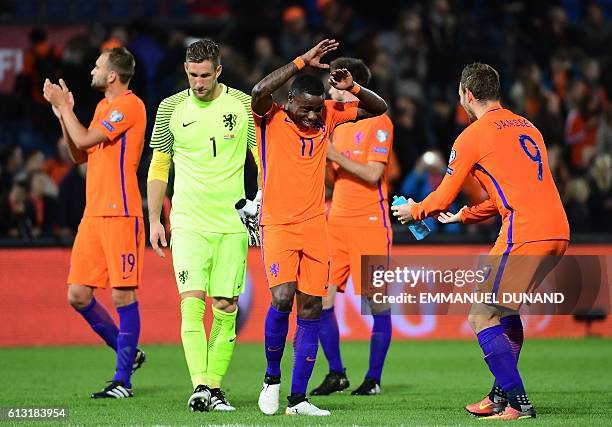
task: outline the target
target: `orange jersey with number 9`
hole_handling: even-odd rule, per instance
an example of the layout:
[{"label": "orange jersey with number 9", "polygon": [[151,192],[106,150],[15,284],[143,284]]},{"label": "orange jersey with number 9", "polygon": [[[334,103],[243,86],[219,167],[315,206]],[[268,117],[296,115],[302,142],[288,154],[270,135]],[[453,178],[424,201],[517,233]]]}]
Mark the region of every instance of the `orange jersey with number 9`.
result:
[{"label": "orange jersey with number 9", "polygon": [[413,218],[419,220],[446,210],[457,195],[467,175],[472,173],[489,195],[489,199],[478,205],[463,210],[461,216],[464,223],[475,222],[499,214],[502,218],[502,226],[497,242],[506,244],[548,240],[569,240],[569,228],[565,212],[548,164],[546,147],[541,134],[535,126],[526,119],[500,107],[489,110],[460,134],[453,146],[446,175],[439,187],[420,203],[413,206],[411,211]]}]

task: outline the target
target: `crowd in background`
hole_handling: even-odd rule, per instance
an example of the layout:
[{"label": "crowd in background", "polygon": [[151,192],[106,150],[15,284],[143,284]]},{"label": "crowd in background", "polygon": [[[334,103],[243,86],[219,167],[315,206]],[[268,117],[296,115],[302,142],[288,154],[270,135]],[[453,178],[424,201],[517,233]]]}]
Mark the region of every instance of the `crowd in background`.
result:
[{"label": "crowd in background", "polygon": [[[394,154],[390,169],[391,192],[405,194],[420,200],[442,180],[453,140],[469,122],[458,102],[457,85],[462,66],[473,61],[487,62],[500,71],[504,106],[528,118],[540,129],[546,142],[550,166],[568,214],[572,233],[612,233],[612,20],[612,2],[506,1],[502,2],[438,0],[365,4],[336,0],[236,2],[211,0],[179,3],[186,7],[172,13],[216,18],[225,25],[212,25],[207,29],[197,29],[190,25],[162,25],[138,18],[122,25],[95,25],[87,32],[71,38],[62,48],[49,42],[47,31],[35,27],[30,34],[30,44],[23,55],[23,67],[10,94],[0,94],[0,235],[30,242],[45,237],[68,243],[76,231],[84,206],[84,180],[86,165],[72,166],[56,120],[41,94],[44,78],[63,78],[74,94],[76,115],[87,125],[101,96],[90,88],[90,72],[97,56],[105,47],[126,46],[136,56],[137,70],[130,87],[147,104],[149,135],[160,100],[187,86],[183,66],[185,47],[198,37],[211,37],[221,45],[222,83],[248,92],[263,76],[304,52],[322,38],[334,37],[342,43],[340,49],[331,56],[353,56],[363,58],[373,74],[370,86],[387,100],[394,125]],[[440,234],[475,233],[489,239],[499,225],[494,221],[482,227],[444,226],[430,222]],[[483,192],[479,186],[469,181],[452,209],[483,200]],[[150,154],[148,147],[143,154],[140,173],[143,195]],[[247,176],[247,193],[254,192],[253,165],[250,161]],[[284,87],[274,95],[281,103],[287,91]]]}]

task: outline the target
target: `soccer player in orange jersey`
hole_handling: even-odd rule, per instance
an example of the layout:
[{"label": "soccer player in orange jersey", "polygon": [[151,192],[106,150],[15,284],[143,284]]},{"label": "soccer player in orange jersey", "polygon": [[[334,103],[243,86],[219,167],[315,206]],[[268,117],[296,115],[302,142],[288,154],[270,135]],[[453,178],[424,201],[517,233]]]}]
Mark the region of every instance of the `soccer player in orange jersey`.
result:
[{"label": "soccer player in orange jersey", "polygon": [[[279,405],[280,379],[280,365],[287,335],[289,315],[293,306],[293,300],[297,299],[297,327],[294,343],[295,356],[291,390],[286,414],[323,416],[331,414],[309,403],[306,397],[306,389],[316,359],[323,296],[327,294],[327,285],[329,270],[329,252],[325,211],[324,186],[327,148],[329,136],[336,126],[342,123],[383,114],[386,110],[386,103],[378,95],[354,82],[351,73],[345,69],[336,69],[330,74],[329,84],[339,90],[347,90],[356,96],[356,101],[345,103],[325,100],[325,89],[320,79],[308,74],[298,74],[303,67],[330,68],[320,62],[322,56],[338,47],[337,41],[325,39],[306,53],[268,75],[253,88],[251,101],[263,174],[261,216],[260,220],[263,260],[272,296],[272,303],[265,320],[265,348],[268,365],[258,403],[263,413],[271,415],[277,412]],[[274,102],[271,94],[296,75],[289,93],[287,105],[281,106]]]},{"label": "soccer player in orange jersey", "polygon": [[[393,126],[387,114],[343,125],[335,129],[332,136],[333,145],[328,144],[328,182],[334,185],[333,197],[328,219],[331,262],[328,295],[324,297],[319,338],[329,365],[329,372],[320,386],[311,391],[311,395],[326,395],[348,388],[349,384],[340,353],[338,324],[334,312],[334,301],[336,292],[344,292],[350,273],[355,294],[368,298],[361,286],[361,255],[389,255],[392,238],[388,209],[387,190],[388,161],[392,148]],[[370,298],[363,302],[369,304],[373,314],[373,325],[370,346],[369,369],[362,384],[352,392],[353,396],[379,394],[382,370],[391,339],[391,318],[388,304],[372,304]],[[331,71],[347,68],[357,83],[367,86],[372,75],[362,60],[351,58],[338,58],[330,63]],[[331,87],[329,93],[335,101],[351,102],[356,99],[351,93]]]},{"label": "soccer player in orange jersey", "polygon": [[[507,292],[525,292],[547,274],[566,250],[569,240],[569,228],[565,212],[548,164],[546,148],[541,133],[526,119],[500,106],[499,74],[487,64],[474,63],[465,67],[462,73],[459,88],[460,102],[473,123],[460,134],[453,146],[446,175],[439,187],[418,204],[411,200],[405,205],[392,207],[394,214],[404,223],[438,215],[441,222],[455,222],[472,223],[498,215],[502,215],[502,227],[498,238],[489,255],[498,259],[489,276],[487,291],[497,295]],[[523,328],[516,304],[501,303],[495,305],[473,304],[468,320],[478,338],[485,360],[496,380],[490,394],[481,401],[465,408],[472,414],[502,420],[535,418],[536,414],[524,388],[517,366],[523,339]],[[473,175],[488,193],[489,199],[475,206],[464,208],[455,214],[445,212],[458,193],[468,173]]]},{"label": "soccer player in orange jersey", "polygon": [[[140,320],[136,291],[141,280],[144,250],[144,239],[142,203],[136,175],[144,144],[144,134],[146,126],[146,115],[144,103],[127,88],[134,73],[135,62],[131,53],[125,48],[115,48],[103,52],[98,58],[92,71],[91,87],[104,93],[104,97],[98,104],[89,129],[83,126],[73,112],[74,100],[64,81],[60,80],[58,85],[46,80],[43,90],[44,96],[51,105],[61,125],[63,135],[69,146],[74,163],[87,163],[86,190],[86,208],[73,246],[68,283],[68,301],[82,315],[92,328],[117,354],[116,374],[110,384],[101,391],[92,394],[91,398],[132,398],[131,375],[145,361],[145,354],[137,348],[140,329]],[[109,313],[94,297],[95,288],[105,288],[109,283],[112,289],[112,299],[119,315],[120,323],[118,328]]]}]

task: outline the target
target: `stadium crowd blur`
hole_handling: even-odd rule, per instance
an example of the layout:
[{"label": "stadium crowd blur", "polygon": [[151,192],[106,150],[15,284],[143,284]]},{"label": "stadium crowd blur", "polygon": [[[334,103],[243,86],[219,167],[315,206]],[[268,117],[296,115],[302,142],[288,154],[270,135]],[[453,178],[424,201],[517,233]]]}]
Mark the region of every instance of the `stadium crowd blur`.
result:
[{"label": "stadium crowd blur", "polygon": [[[89,123],[100,94],[90,90],[90,71],[97,56],[104,48],[124,45],[134,53],[138,66],[131,87],[147,104],[150,134],[159,100],[187,86],[183,66],[185,46],[198,37],[210,37],[220,43],[223,67],[222,82],[249,93],[255,83],[272,70],[298,56],[323,37],[334,37],[342,43],[337,55],[362,57],[372,70],[371,87],[387,99],[394,126],[394,155],[390,171],[390,194],[402,193],[420,200],[442,180],[452,141],[468,123],[457,97],[458,77],[463,65],[477,60],[488,63],[500,70],[504,105],[532,121],[544,135],[551,168],[567,212],[573,236],[588,235],[587,240],[612,241],[612,28],[612,1],[455,1],[451,0],[355,2],[335,0],[277,1],[252,2],[200,0],[142,2],[56,0],[43,12],[43,23],[52,23],[56,14],[91,24],[87,30],[69,39],[64,46],[56,46],[47,40],[54,27],[31,27],[29,47],[23,52],[23,66],[11,93],[0,94],[0,235],[5,241],[69,243],[76,230],[84,207],[84,178],[86,165],[72,166],[58,125],[40,91],[45,77],[65,79],[76,100],[75,111],[83,123]],[[495,220],[483,226],[442,226],[430,220],[439,239],[492,241],[500,225]],[[0,17],[27,20],[27,16],[40,16],[41,1],[21,0],[0,11]],[[480,201],[484,195],[478,184],[468,183],[451,210]],[[150,153],[148,147],[143,154],[140,176],[144,196]],[[94,17],[104,5],[108,24],[93,24]],[[247,194],[254,194],[253,165],[250,161]],[[277,100],[282,101],[287,88],[277,91]]]}]

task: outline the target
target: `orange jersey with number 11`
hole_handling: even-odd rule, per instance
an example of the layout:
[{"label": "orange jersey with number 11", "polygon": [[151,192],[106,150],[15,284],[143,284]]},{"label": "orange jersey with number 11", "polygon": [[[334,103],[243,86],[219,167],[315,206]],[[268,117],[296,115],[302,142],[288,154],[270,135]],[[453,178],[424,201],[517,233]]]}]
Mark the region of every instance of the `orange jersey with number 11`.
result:
[{"label": "orange jersey with number 11", "polygon": [[356,119],[358,108],[358,102],[337,102],[327,100],[324,104],[321,116],[323,121],[317,126],[307,130],[302,130],[291,120],[282,106],[274,103],[266,114],[260,116],[254,113],[258,146],[263,178],[263,192],[260,225],[297,224],[325,213],[324,187],[327,145],[329,140],[329,136],[336,126],[342,123]]}]

